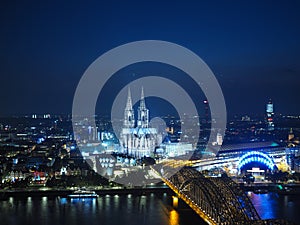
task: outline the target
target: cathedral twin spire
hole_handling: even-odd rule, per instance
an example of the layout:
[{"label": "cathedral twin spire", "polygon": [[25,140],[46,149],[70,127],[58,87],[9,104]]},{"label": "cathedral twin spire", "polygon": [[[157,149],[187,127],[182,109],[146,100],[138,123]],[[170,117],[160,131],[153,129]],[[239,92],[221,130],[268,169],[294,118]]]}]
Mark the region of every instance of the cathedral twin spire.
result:
[{"label": "cathedral twin spire", "polygon": [[144,90],[142,86],[141,93],[140,105],[139,109],[146,109],[145,101],[144,96]]},{"label": "cathedral twin spire", "polygon": [[[141,94],[140,105],[138,108],[138,114],[137,127],[142,128],[148,128],[149,124],[149,111],[146,107],[144,96],[144,90],[142,86]],[[134,128],[135,126],[135,120],[133,107],[132,103],[131,94],[130,88],[128,88],[128,94],[127,101],[124,114],[124,127],[129,128]]]},{"label": "cathedral twin spire", "polygon": [[132,102],[131,95],[130,86],[128,89],[128,94],[126,106],[125,110],[132,110]]},{"label": "cathedral twin spire", "polygon": [[130,87],[128,90],[128,94],[127,101],[124,113],[124,124],[123,124],[125,128],[133,128],[135,124],[134,114],[134,110],[133,109],[131,96]]}]

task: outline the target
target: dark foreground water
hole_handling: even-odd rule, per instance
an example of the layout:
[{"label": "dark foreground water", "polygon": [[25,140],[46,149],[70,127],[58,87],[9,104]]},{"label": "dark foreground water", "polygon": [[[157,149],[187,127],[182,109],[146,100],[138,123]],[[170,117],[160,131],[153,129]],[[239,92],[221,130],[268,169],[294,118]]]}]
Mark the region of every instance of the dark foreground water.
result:
[{"label": "dark foreground water", "polygon": [[[10,198],[6,201],[0,201],[0,225],[60,225],[64,224],[73,225],[97,225],[157,225],[198,225],[205,224],[195,213],[181,202],[176,210],[172,206],[172,197],[165,194],[158,195],[152,194],[144,196],[124,195],[113,195],[101,196],[97,199],[76,199],[70,200],[65,198],[53,197],[42,197]],[[262,218],[285,218],[299,224],[300,218],[300,196],[285,196],[272,193],[257,195],[249,192],[249,196],[252,200]]]},{"label": "dark foreground water", "polygon": [[248,195],[255,207],[262,219],[267,219],[276,218],[285,219],[293,222],[296,224],[300,224],[300,195],[285,195],[279,194],[272,192],[265,194],[255,194],[251,192],[247,192]]}]

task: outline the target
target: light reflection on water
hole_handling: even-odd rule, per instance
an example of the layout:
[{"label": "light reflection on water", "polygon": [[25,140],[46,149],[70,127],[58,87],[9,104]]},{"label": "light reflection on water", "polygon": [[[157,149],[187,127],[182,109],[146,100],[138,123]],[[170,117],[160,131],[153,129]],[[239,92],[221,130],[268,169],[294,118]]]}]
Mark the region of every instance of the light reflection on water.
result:
[{"label": "light reflection on water", "polygon": [[[96,199],[71,199],[55,197],[50,198],[46,197],[38,197],[10,198],[6,201],[0,201],[0,225],[29,225],[33,224],[54,225],[58,224],[87,225],[114,225],[118,224],[125,225],[187,225],[194,224],[201,225],[205,224],[194,212],[179,200],[179,208],[173,209],[172,196],[164,195],[157,196],[155,194],[139,196],[131,194],[132,195],[111,195],[101,196]],[[264,219],[279,218],[288,219],[296,223],[300,220],[300,215],[298,211],[300,207],[300,196],[291,195],[289,196],[279,195],[275,193],[261,194],[256,194],[248,192],[248,196],[252,201],[261,217]]]},{"label": "light reflection on water", "polygon": [[54,225],[58,224],[87,225],[114,225],[118,224],[125,225],[185,225],[196,224],[198,225],[205,224],[192,210],[187,207],[180,207],[177,209],[172,208],[172,197],[167,195],[162,195],[158,196],[154,194],[138,196],[132,195],[111,195],[101,196],[96,199],[91,198],[82,199],[78,198],[70,199],[57,197],[53,198],[45,197],[38,197],[10,198],[6,201],[0,201],[0,225],[29,225],[33,224]]},{"label": "light reflection on water", "polygon": [[172,210],[170,213],[169,220],[169,225],[179,225],[179,215],[177,211],[176,210]]},{"label": "light reflection on water", "polygon": [[300,218],[299,207],[300,209],[300,196],[298,195],[282,195],[275,193],[272,192],[264,194],[256,194],[252,192],[249,192],[248,195],[256,209],[262,219],[272,219],[276,218],[285,219],[289,220],[297,224],[299,224]]}]

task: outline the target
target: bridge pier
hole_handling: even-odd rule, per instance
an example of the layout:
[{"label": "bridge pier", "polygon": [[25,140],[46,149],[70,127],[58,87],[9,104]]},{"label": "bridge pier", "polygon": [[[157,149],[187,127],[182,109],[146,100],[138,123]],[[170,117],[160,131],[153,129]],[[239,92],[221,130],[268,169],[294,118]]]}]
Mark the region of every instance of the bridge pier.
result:
[{"label": "bridge pier", "polygon": [[173,202],[173,208],[178,208],[178,204],[179,198],[176,196],[172,196]]}]

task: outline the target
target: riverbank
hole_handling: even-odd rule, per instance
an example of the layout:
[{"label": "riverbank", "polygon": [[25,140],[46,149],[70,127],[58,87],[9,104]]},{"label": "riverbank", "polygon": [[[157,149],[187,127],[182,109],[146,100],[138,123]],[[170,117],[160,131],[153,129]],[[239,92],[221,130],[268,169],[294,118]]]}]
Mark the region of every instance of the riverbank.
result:
[{"label": "riverbank", "polygon": [[[33,197],[37,196],[46,197],[54,197],[56,196],[65,197],[75,191],[71,189],[39,188],[28,188],[26,189],[16,189],[0,190],[0,200],[5,200],[11,197]],[[166,193],[173,194],[172,190],[166,185],[162,185],[158,186],[139,187],[129,188],[120,188],[122,187],[114,188],[88,188],[88,190],[96,192],[99,196],[108,195],[125,195],[129,194],[138,195],[145,195],[153,193]],[[300,184],[286,184],[260,183],[256,183],[249,185],[241,183],[239,185],[245,192],[249,191],[260,194],[271,192],[274,192],[280,194],[287,194],[285,195],[294,194],[300,194]]]},{"label": "riverbank", "polygon": [[[0,200],[4,200],[10,197],[33,197],[37,196],[46,197],[54,197],[56,196],[65,197],[73,192],[73,190],[67,189],[27,189],[23,190],[0,190]],[[129,194],[138,195],[145,195],[153,193],[172,193],[172,191],[166,186],[163,186],[159,187],[155,187],[133,188],[123,188],[101,189],[90,189],[88,190],[95,191],[99,196],[108,195],[125,195]]]},{"label": "riverbank", "polygon": [[282,184],[266,183],[262,183],[246,184],[240,183],[239,186],[245,191],[251,191],[255,193],[261,193],[274,192],[280,194],[288,194],[286,195],[293,194],[299,194],[300,196],[300,184]]}]

